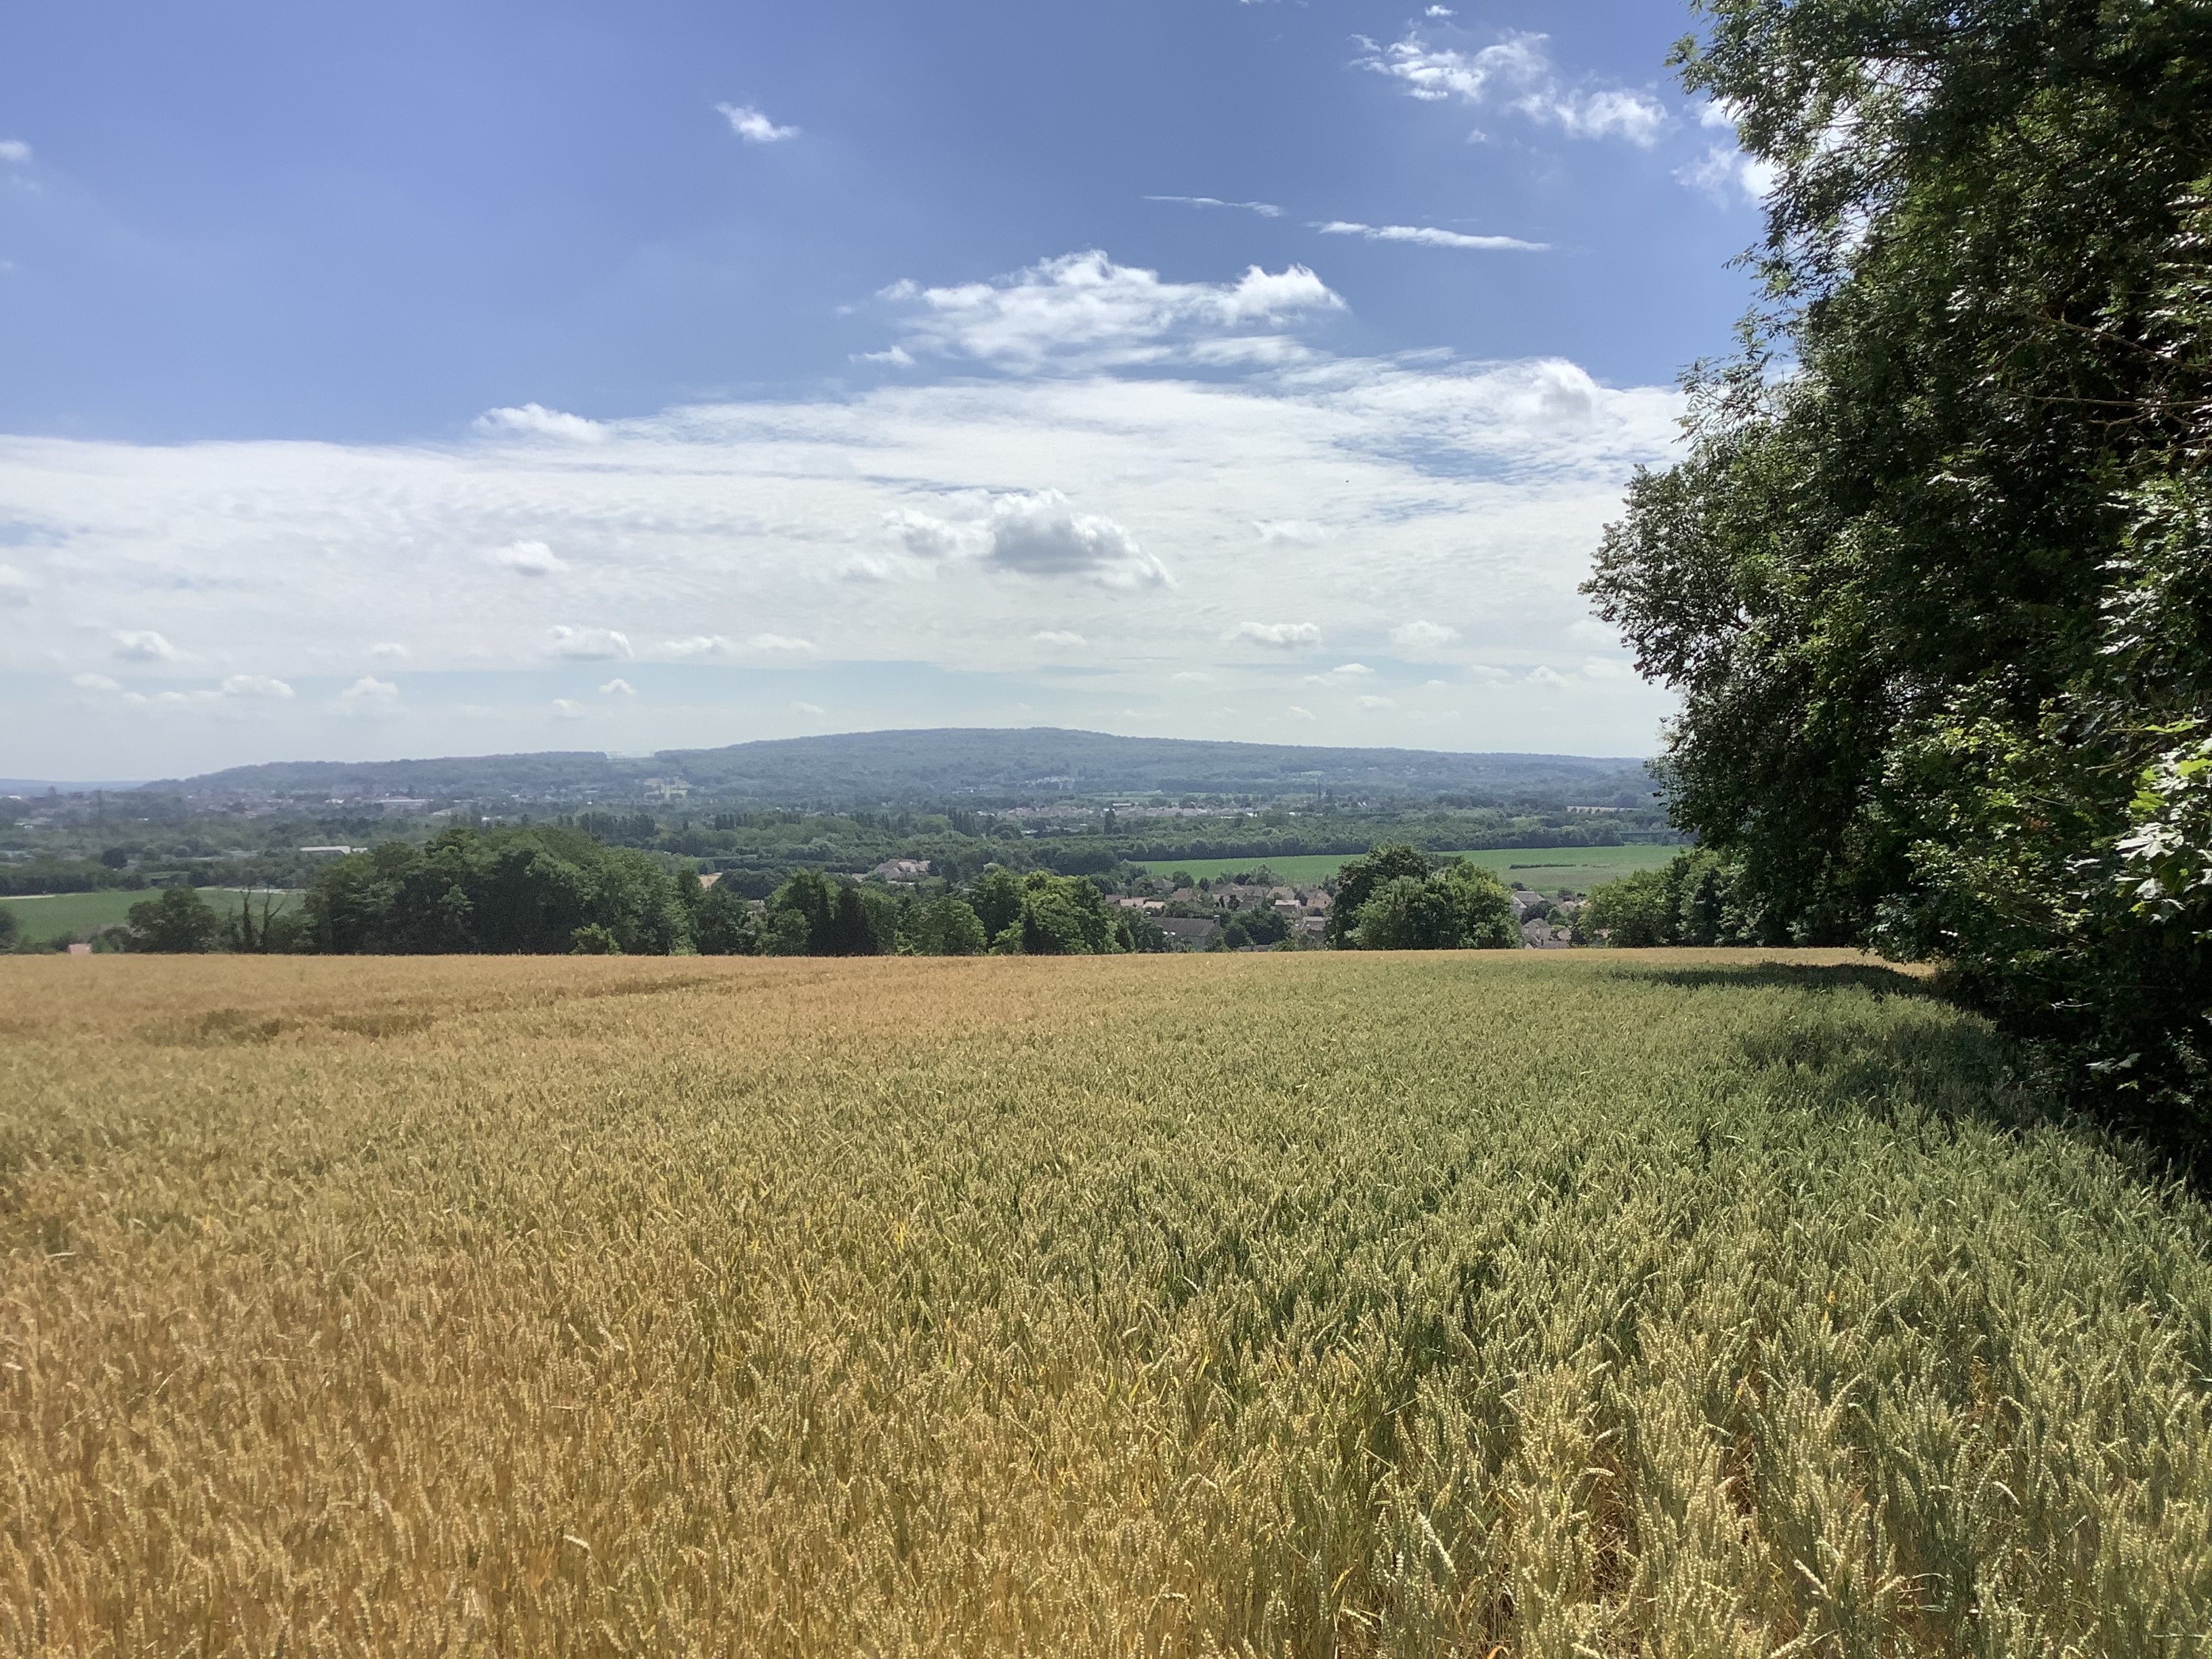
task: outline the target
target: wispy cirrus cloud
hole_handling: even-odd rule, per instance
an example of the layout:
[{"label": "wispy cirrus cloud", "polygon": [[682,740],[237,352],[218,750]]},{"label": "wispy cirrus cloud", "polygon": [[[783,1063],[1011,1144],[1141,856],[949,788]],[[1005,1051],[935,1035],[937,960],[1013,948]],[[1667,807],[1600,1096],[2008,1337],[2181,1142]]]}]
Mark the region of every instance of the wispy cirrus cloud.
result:
[{"label": "wispy cirrus cloud", "polygon": [[1144,197],[1146,201],[1208,209],[1230,209],[1244,210],[1266,218],[1282,217],[1283,210],[1276,204],[1257,200],[1237,201],[1203,196],[1155,194]]},{"label": "wispy cirrus cloud", "polygon": [[1325,234],[1358,236],[1370,240],[1395,242],[1463,250],[1540,252],[1548,251],[1548,245],[1508,236],[1459,233],[1437,228],[1399,225],[1376,226],[1355,222],[1333,221],[1316,223],[1312,228]]}]

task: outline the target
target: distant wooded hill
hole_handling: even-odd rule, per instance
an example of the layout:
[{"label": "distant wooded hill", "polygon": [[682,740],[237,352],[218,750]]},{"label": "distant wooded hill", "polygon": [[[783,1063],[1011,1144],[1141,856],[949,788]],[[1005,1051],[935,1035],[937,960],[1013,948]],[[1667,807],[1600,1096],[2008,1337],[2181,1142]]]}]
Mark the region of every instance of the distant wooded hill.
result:
[{"label": "distant wooded hill", "polygon": [[1650,787],[1642,761],[1632,758],[1322,747],[1124,737],[1064,729],[945,729],[862,732],[751,742],[716,749],[663,751],[642,759],[581,751],[368,763],[281,763],[239,768],[146,787],[199,795],[325,796],[388,795],[550,800],[641,797],[650,780],[680,781],[701,795],[768,802],[891,803],[971,795],[1032,799],[1059,793],[1275,794],[1316,790],[1381,794],[1540,797],[1571,805],[1648,805]]}]

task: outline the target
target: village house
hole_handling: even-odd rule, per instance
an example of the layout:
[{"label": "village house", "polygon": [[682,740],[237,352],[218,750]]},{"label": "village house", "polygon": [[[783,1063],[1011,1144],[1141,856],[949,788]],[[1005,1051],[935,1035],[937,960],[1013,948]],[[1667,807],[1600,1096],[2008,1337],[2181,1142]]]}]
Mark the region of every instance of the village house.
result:
[{"label": "village house", "polygon": [[875,866],[868,872],[871,876],[890,882],[913,882],[926,879],[930,873],[930,865],[927,860],[902,859],[894,858]]}]

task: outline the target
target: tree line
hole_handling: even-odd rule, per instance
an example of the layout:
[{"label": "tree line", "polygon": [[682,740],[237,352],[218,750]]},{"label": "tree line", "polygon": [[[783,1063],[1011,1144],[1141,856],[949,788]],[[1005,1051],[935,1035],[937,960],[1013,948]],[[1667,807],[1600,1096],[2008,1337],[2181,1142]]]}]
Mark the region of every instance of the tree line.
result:
[{"label": "tree line", "polygon": [[132,908],[120,941],[126,949],[160,952],[240,951],[340,954],[672,954],[826,956],[1116,953],[1169,949],[1164,933],[1139,914],[1107,904],[1097,884],[1080,878],[988,867],[966,885],[927,896],[800,871],[782,882],[763,905],[634,848],[606,846],[580,830],[554,826],[484,830],[451,829],[420,846],[396,841],[331,860],[294,908],[267,895],[242,894],[235,908],[217,909],[191,888],[173,888]]},{"label": "tree line", "polygon": [[[1673,819],[1717,856],[1689,897],[1720,932],[1876,946],[1897,957],[1939,961],[1959,995],[2062,1060],[2085,1100],[2195,1140],[2212,1127],[2212,36],[2203,4],[2032,0],[1703,0],[1711,31],[1677,51],[1686,84],[1733,120],[1743,151],[1770,172],[1764,240],[1751,252],[1762,295],[1734,357],[1693,371],[1688,453],[1678,465],[1638,476],[1586,591],[1633,646],[1642,671],[1682,698],[1661,771]],[[1667,902],[1650,884],[1615,899],[1656,923]]]},{"label": "tree line", "polygon": [[[990,866],[969,882],[927,893],[864,884],[811,871],[792,874],[762,903],[633,848],[607,846],[578,830],[554,826],[484,830],[457,827],[420,846],[397,841],[331,861],[295,906],[270,893],[246,893],[219,908],[191,888],[172,888],[133,908],[116,944],[137,951],[356,954],[675,954],[844,957],[887,955],[1100,955],[1170,950],[1164,931],[1135,909],[1109,904],[1097,884],[1083,878]],[[1401,844],[1382,847],[1343,866],[1325,941],[1334,948],[1372,950],[1511,948],[1521,943],[1508,890],[1490,870]],[[1252,915],[1234,945],[1283,942],[1288,927],[1271,913]]]}]

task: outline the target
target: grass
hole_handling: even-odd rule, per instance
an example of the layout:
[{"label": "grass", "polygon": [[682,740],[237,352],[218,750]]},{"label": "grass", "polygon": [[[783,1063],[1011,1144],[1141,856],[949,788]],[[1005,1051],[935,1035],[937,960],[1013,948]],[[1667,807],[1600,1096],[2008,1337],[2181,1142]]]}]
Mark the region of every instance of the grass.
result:
[{"label": "grass", "polygon": [[[1484,849],[1437,856],[1456,856],[1492,869],[1506,880],[1547,890],[1565,887],[1578,892],[1640,870],[1664,866],[1681,848],[1639,844],[1613,847],[1548,848]],[[1163,878],[1180,870],[1211,880],[1267,866],[1291,884],[1316,884],[1334,876],[1351,854],[1218,860],[1144,860],[1142,867]]]},{"label": "grass", "polygon": [[927,961],[6,958],[0,980],[0,1652],[121,1655],[2051,1655],[2198,1654],[2212,1611],[2212,1216],[2103,1141],[2047,1116],[1985,1030],[1897,975],[1834,954],[1580,953]]},{"label": "grass", "polygon": [[[0,906],[10,910],[19,921],[19,940],[42,945],[64,933],[79,938],[125,923],[131,906],[160,896],[154,890],[112,890],[83,893],[0,898]],[[219,912],[236,909],[240,898],[235,889],[201,888],[201,896]],[[287,895],[296,908],[298,894]]]}]

